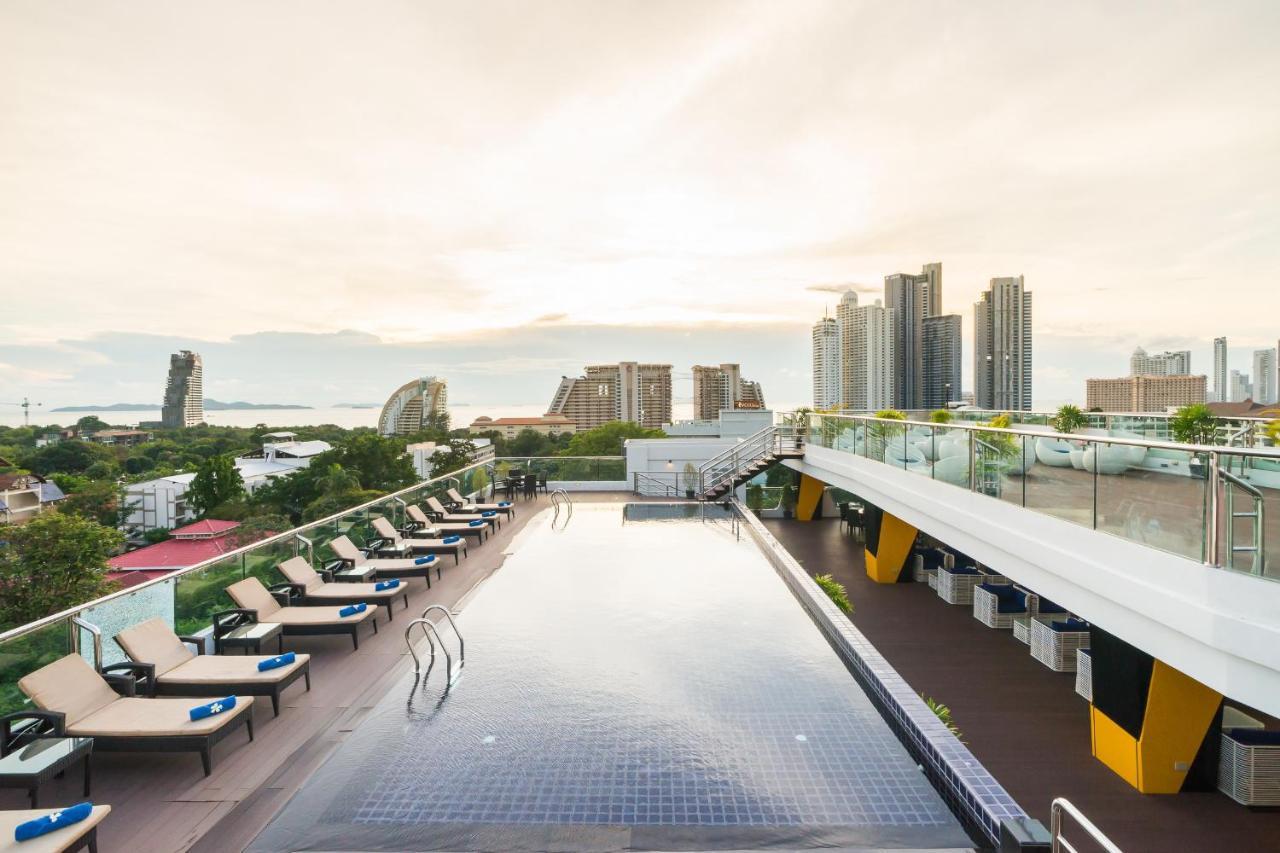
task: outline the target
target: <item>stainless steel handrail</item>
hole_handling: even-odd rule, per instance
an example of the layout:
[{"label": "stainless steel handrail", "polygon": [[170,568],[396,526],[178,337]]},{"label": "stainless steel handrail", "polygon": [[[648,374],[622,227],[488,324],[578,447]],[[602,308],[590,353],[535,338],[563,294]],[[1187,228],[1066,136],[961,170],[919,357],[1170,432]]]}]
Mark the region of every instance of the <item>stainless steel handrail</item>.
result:
[{"label": "stainless steel handrail", "polygon": [[440,642],[441,649],[446,657],[446,682],[451,685],[453,680],[452,675],[452,660],[447,648],[434,623],[424,618],[419,618],[411,622],[406,628],[404,636],[409,652],[413,658],[415,675],[420,672],[420,661],[410,637],[412,631],[415,626],[421,625],[424,635],[428,640],[431,657],[431,666],[435,662],[435,644],[431,638],[432,633]]},{"label": "stainless steel handrail", "polygon": [[1073,818],[1096,845],[1108,853],[1124,853],[1121,849],[1113,842],[1076,807],[1065,798],[1059,797],[1052,800],[1051,811],[1051,823],[1050,832],[1052,853],[1078,853],[1077,848],[1067,841],[1063,835],[1062,818],[1064,812]]},{"label": "stainless steel handrail", "polygon": [[[1239,552],[1253,552],[1253,560],[1251,574],[1262,575],[1265,568],[1265,496],[1255,485],[1227,470],[1219,469],[1217,474],[1224,482],[1224,496],[1225,510],[1223,514],[1226,526],[1226,551],[1222,558],[1224,566],[1234,569],[1234,553]],[[1237,518],[1253,518],[1253,546],[1235,546],[1234,526]],[[1233,487],[1244,491],[1253,499],[1253,512],[1237,514],[1234,509],[1234,494]]]},{"label": "stainless steel handrail", "polygon": [[573,510],[573,503],[567,491],[562,488],[554,489],[550,494],[550,498],[554,509],[552,523],[553,527],[557,518],[558,519],[562,502],[567,505],[566,523],[572,518]]},{"label": "stainless steel handrail", "polygon": [[[463,637],[458,629],[452,613],[445,607],[440,604],[431,604],[420,613],[420,618],[426,619],[428,613],[437,610],[443,613],[459,643],[459,668],[465,667],[465,643]],[[443,646],[443,640],[438,631],[438,626],[436,626],[437,637],[440,638]]]},{"label": "stainless steel handrail", "polygon": [[100,671],[102,667],[103,653],[102,633],[100,628],[96,625],[83,619],[79,616],[72,616],[70,622],[72,651],[80,653],[80,629],[88,631],[93,639],[94,669]]}]

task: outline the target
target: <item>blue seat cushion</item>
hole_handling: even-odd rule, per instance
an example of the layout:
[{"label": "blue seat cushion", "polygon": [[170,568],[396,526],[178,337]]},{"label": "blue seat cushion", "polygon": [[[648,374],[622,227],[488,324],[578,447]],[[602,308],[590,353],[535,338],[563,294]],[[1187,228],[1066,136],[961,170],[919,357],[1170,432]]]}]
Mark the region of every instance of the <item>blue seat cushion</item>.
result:
[{"label": "blue seat cushion", "polygon": [[1045,598],[1041,598],[1039,602],[1038,609],[1039,613],[1046,614],[1066,613],[1066,609]]},{"label": "blue seat cushion", "polygon": [[1239,743],[1247,745],[1267,745],[1280,746],[1280,730],[1271,730],[1240,728],[1233,728],[1226,731],[1229,737]]},{"label": "blue seat cushion", "polygon": [[1087,631],[1089,627],[1089,623],[1084,620],[1074,618],[1070,618],[1064,621],[1054,621],[1050,623],[1051,629],[1058,632],[1074,632]]},{"label": "blue seat cushion", "polygon": [[972,566],[967,566],[957,565],[952,569],[943,571],[948,571],[952,574],[969,575],[975,575],[979,574],[978,570]]}]

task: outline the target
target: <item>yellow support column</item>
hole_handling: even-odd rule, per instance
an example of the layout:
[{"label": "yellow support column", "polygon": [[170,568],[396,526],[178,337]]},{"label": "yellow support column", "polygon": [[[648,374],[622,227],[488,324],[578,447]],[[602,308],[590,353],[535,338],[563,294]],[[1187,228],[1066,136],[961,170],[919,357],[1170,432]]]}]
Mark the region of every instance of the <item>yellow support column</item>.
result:
[{"label": "yellow support column", "polygon": [[915,527],[886,512],[867,512],[868,527],[867,545],[864,556],[866,571],[869,578],[878,583],[897,583],[905,566],[918,532]]},{"label": "yellow support column", "polygon": [[824,484],[820,481],[802,473],[801,476],[796,505],[795,518],[801,521],[809,521],[813,520],[821,501],[824,491]]}]

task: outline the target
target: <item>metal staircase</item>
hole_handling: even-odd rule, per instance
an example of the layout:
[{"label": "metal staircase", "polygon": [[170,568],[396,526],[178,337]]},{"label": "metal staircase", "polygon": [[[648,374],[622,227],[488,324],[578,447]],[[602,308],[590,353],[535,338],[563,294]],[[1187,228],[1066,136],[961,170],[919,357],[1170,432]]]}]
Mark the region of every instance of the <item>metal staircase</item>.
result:
[{"label": "metal staircase", "polygon": [[791,425],[772,425],[756,432],[735,445],[703,463],[698,472],[698,497],[703,500],[718,500],[731,496],[734,489],[762,472],[780,459],[803,457],[803,430]]}]

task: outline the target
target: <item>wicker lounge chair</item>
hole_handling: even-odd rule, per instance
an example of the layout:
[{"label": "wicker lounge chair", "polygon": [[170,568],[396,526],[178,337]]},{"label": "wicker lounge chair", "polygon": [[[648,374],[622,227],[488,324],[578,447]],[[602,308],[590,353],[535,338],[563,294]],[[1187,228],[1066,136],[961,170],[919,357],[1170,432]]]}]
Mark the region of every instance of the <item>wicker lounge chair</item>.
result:
[{"label": "wicker lounge chair", "polygon": [[1090,643],[1090,634],[1087,623],[1072,617],[1047,621],[1036,620],[1030,623],[1030,650],[1032,657],[1056,672],[1075,672],[1077,664],[1076,651],[1082,648],[1088,648]]},{"label": "wicker lounge chair", "polygon": [[97,853],[97,827],[111,811],[111,805],[94,805],[88,817],[23,842],[15,841],[16,828],[25,822],[64,811],[60,809],[0,810],[0,853],[70,853],[87,848],[90,853]]},{"label": "wicker lounge chair", "polygon": [[387,518],[380,518],[373,519],[372,526],[375,532],[384,542],[403,549],[410,554],[451,554],[457,566],[461,558],[467,556],[467,546],[461,534],[453,534],[442,536],[436,536],[420,531],[408,530],[404,532],[398,531]]},{"label": "wicker lounge chair", "polygon": [[93,737],[95,751],[200,752],[206,777],[212,770],[212,746],[243,725],[253,741],[252,702],[246,697],[224,712],[193,721],[188,714],[193,707],[227,697],[206,694],[201,698],[144,698],[131,695],[122,696],[112,687],[113,682],[132,694],[134,679],[113,678],[112,684],[77,654],[69,654],[18,680],[18,686],[39,710],[18,711],[0,718],[0,738],[10,739],[12,722],[19,719],[37,720],[55,736]]},{"label": "wicker lounge chair", "polygon": [[305,606],[358,604],[363,601],[371,605],[380,605],[386,608],[389,622],[393,617],[393,600],[398,597],[403,598],[406,610],[409,605],[407,583],[403,581],[394,588],[378,590],[376,583],[337,583],[328,581],[313,569],[304,557],[296,556],[278,565],[278,569],[292,586],[300,603]]},{"label": "wicker lounge chair", "polygon": [[498,512],[508,517],[514,517],[515,509],[511,502],[506,501],[486,503],[471,501],[466,498],[454,488],[450,488],[445,492],[451,503],[450,507],[453,511],[463,513],[477,513],[487,511],[493,511]]},{"label": "wicker lounge chair", "polygon": [[227,587],[226,591],[237,606],[236,610],[223,611],[214,615],[214,619],[236,614],[251,621],[280,623],[284,636],[307,636],[345,634],[350,635],[354,647],[358,649],[358,628],[367,622],[372,624],[374,633],[377,633],[376,608],[370,607],[363,612],[347,616],[339,616],[340,606],[297,606],[289,593],[283,590],[269,591],[257,577],[249,577]]},{"label": "wicker lounge chair", "polygon": [[156,617],[126,629],[115,636],[115,641],[130,658],[134,674],[145,682],[150,695],[198,696],[221,695],[270,696],[274,714],[278,717],[281,692],[300,678],[305,679],[306,689],[310,691],[309,654],[296,654],[293,663],[259,672],[258,663],[273,656],[252,655],[230,656],[199,654],[204,647],[203,640],[179,637],[162,618]]},{"label": "wicker lounge chair", "polygon": [[433,519],[417,505],[409,505],[406,510],[413,528],[409,535],[426,534],[432,536],[460,535],[465,536],[475,536],[478,542],[483,542],[485,538],[489,534],[491,527],[487,520],[468,522],[443,522]]}]

